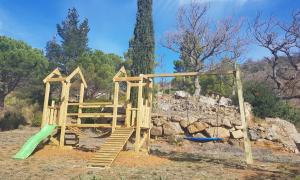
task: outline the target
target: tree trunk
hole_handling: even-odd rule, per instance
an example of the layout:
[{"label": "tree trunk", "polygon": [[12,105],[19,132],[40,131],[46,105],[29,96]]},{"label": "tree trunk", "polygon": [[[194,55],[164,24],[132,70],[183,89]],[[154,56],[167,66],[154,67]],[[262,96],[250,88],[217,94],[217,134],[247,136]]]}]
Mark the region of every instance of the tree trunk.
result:
[{"label": "tree trunk", "polygon": [[194,80],[194,84],[195,88],[194,97],[199,97],[201,92],[201,87],[199,81],[199,77],[196,76]]}]

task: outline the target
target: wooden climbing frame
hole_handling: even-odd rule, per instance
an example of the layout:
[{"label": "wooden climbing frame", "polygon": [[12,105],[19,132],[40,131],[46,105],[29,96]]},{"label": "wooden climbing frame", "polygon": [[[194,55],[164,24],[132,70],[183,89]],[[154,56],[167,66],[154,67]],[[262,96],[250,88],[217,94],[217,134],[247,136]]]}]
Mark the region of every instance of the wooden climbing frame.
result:
[{"label": "wooden climbing frame", "polygon": [[[84,102],[84,91],[87,85],[82,72],[80,68],[76,68],[69,76],[64,77],[57,68],[47,76],[43,81],[45,84],[45,96],[42,120],[42,127],[46,124],[56,124],[60,129],[59,147],[64,147],[64,143],[65,131],[67,127],[73,127],[82,128],[95,127],[111,128],[113,134],[117,128],[133,128],[135,135],[135,141],[134,148],[137,153],[145,144],[147,149],[149,149],[150,139],[151,117],[153,98],[153,79],[159,77],[197,76],[206,75],[217,75],[220,73],[208,73],[190,72],[182,73],[160,74],[141,74],[136,77],[128,77],[125,69],[123,66],[113,78],[114,88],[113,102]],[[248,127],[245,116],[244,99],[243,100],[242,86],[239,67],[237,67],[232,71],[223,72],[222,75],[233,75],[236,85],[238,95],[241,118],[244,132],[244,143],[246,162],[249,164],[253,164],[251,146],[247,131]],[[62,88],[60,99],[60,104],[56,104],[53,100],[49,106],[50,84],[54,82],[61,82]],[[72,80],[76,75],[80,77],[79,102],[69,102],[69,94]],[[86,124],[82,124],[82,119],[85,118],[101,118],[99,117],[111,118],[111,123]],[[83,109],[95,109],[99,108],[112,108],[111,113],[86,113]],[[126,95],[124,104],[120,104],[120,100],[119,96],[121,83],[126,83]],[[137,97],[136,108],[130,103],[132,88],[137,88]],[[79,110],[75,113],[68,113],[68,106],[77,106]],[[76,118],[76,123],[67,123],[68,117]],[[125,114],[118,114],[120,108],[125,108]],[[129,132],[128,136],[132,135],[130,130]],[[124,139],[128,139],[127,135]]]}]

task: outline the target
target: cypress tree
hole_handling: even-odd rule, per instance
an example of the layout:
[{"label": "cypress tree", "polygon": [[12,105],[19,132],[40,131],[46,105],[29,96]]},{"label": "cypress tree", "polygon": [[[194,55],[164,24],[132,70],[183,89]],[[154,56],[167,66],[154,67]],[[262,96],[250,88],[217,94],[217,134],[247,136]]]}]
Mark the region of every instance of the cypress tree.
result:
[{"label": "cypress tree", "polygon": [[140,74],[144,74],[153,73],[154,69],[154,53],[155,47],[154,34],[153,23],[152,12],[152,8],[153,0],[138,0],[138,8],[135,27],[133,40],[130,43],[131,54],[132,62],[131,73],[133,76],[137,76]]}]

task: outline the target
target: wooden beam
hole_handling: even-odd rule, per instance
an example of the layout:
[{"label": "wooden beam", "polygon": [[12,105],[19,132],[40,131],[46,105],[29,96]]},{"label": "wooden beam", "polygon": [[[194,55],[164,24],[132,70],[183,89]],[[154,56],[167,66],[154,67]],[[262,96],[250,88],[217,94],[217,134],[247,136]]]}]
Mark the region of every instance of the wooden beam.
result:
[{"label": "wooden beam", "polygon": [[64,82],[63,85],[62,91],[63,91],[61,99],[62,99],[62,104],[60,110],[60,116],[61,126],[60,143],[60,147],[64,147],[65,133],[66,125],[66,121],[68,106],[69,92],[71,84],[69,83]]},{"label": "wooden beam", "polygon": [[64,77],[61,77],[57,78],[50,78],[45,81],[47,82],[61,82],[66,80],[66,78]]},{"label": "wooden beam", "polygon": [[117,121],[118,106],[119,90],[119,82],[115,82],[114,91],[114,98],[113,96],[114,100],[113,114],[112,125],[112,133],[113,133],[116,127]]},{"label": "wooden beam", "polygon": [[52,78],[53,76],[58,75],[60,78],[62,76],[58,68],[55,69],[47,76],[43,79],[43,82],[46,83],[48,79]]},{"label": "wooden beam", "polygon": [[[95,118],[100,117],[109,118],[113,117],[113,113],[68,113],[67,116],[77,116],[81,118],[87,118],[91,117],[90,118],[94,117]],[[126,115],[117,115],[116,118],[122,118],[126,117]]]},{"label": "wooden beam", "polygon": [[79,74],[80,77],[83,84],[84,84],[85,88],[87,88],[87,84],[84,77],[82,72],[80,68],[78,66],[70,75],[66,77],[66,81],[69,82],[70,82],[73,77],[78,74]]},{"label": "wooden beam", "polygon": [[131,83],[127,83],[126,96],[126,100],[125,98],[126,104],[126,113],[125,126],[128,127],[130,126],[131,110],[130,112],[131,105],[130,101],[131,91]]},{"label": "wooden beam", "polygon": [[217,75],[221,74],[225,75],[228,74],[232,74],[235,72],[233,71],[228,71],[220,73],[215,72],[209,73],[211,72],[206,73],[200,72],[191,72],[177,73],[173,73],[157,74],[145,74],[144,76],[148,78],[165,77],[170,77],[187,76],[192,76],[209,75]]},{"label": "wooden beam", "polygon": [[[131,87],[138,87],[139,85],[139,83],[131,83]],[[148,84],[146,83],[142,83],[142,86],[146,86]]]},{"label": "wooden beam", "polygon": [[246,163],[249,164],[253,164],[253,160],[251,147],[251,143],[248,136],[248,127],[247,122],[245,116],[244,100],[243,95],[242,84],[240,75],[240,71],[239,67],[237,67],[236,76],[235,74],[237,88],[238,98],[239,102],[240,116],[243,128],[244,142],[244,147],[246,159]]},{"label": "wooden beam", "polygon": [[[80,86],[79,101],[79,103],[83,103],[84,93],[84,89],[85,87],[83,83],[81,83]],[[78,109],[78,114],[81,114],[82,112],[82,108],[80,105]],[[79,116],[77,119],[77,124],[81,124],[81,120]]]},{"label": "wooden beam", "polygon": [[141,79],[139,82],[138,93],[138,108],[137,106],[138,110],[137,113],[136,130],[135,147],[135,152],[139,152],[140,146],[139,147],[140,141],[141,125],[141,121],[143,117],[142,116],[143,97],[143,85],[142,87],[143,79],[143,75],[140,75]]},{"label": "wooden beam", "polygon": [[127,77],[127,73],[125,68],[123,65],[118,72],[117,72],[113,78],[113,80],[118,77],[122,74],[126,75],[124,76]]},{"label": "wooden beam", "polygon": [[[66,124],[66,127],[72,127],[87,128],[91,127],[98,128],[102,128],[100,127],[106,128],[110,128],[112,127],[111,124]],[[119,125],[115,126],[118,127],[122,127]]]},{"label": "wooden beam", "polygon": [[76,102],[77,103],[70,102],[67,104],[71,106],[72,105],[76,106],[80,105],[84,106],[95,105],[113,105],[113,103],[111,102],[84,102],[80,103]]},{"label": "wooden beam", "polygon": [[137,81],[141,80],[141,77],[115,77],[117,78],[113,79],[114,82],[127,81]]},{"label": "wooden beam", "polygon": [[44,99],[43,109],[42,120],[41,127],[44,127],[46,125],[47,121],[47,115],[49,99],[50,89],[50,83],[48,82],[46,82],[45,92]]}]

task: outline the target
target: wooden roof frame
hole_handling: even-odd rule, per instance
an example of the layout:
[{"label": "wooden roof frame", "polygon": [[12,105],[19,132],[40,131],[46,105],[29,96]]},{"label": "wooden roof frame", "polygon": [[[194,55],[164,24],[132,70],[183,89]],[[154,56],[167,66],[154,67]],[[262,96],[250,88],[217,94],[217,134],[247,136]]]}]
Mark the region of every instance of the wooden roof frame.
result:
[{"label": "wooden roof frame", "polygon": [[58,68],[54,69],[48,76],[46,76],[43,80],[44,83],[52,81],[51,80],[51,79],[55,79],[57,78],[52,78],[56,75],[58,75],[60,79],[61,77],[62,79],[62,75]]},{"label": "wooden roof frame", "polygon": [[79,75],[79,76],[81,79],[82,83],[83,83],[85,88],[87,88],[87,84],[82,72],[80,68],[78,66],[70,75],[66,77],[66,82],[70,82],[73,77],[77,75]]},{"label": "wooden roof frame", "polygon": [[[63,77],[61,73],[58,68],[57,68],[50,73],[43,81],[44,83],[51,82],[64,82],[62,81],[70,82],[73,77],[77,75],[79,75],[79,76],[81,80],[84,85],[85,88],[87,88],[87,84],[82,72],[80,68],[78,66],[69,76],[65,77]],[[57,77],[59,78],[54,78],[55,75],[59,76]]]}]

